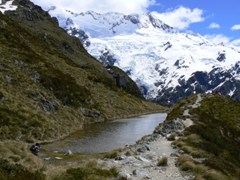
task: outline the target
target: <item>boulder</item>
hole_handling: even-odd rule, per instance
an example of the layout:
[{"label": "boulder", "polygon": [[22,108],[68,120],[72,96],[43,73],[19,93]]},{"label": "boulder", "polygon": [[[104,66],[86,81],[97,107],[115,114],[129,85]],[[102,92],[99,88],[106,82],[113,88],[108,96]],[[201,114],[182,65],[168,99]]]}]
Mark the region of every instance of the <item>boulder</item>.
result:
[{"label": "boulder", "polygon": [[119,175],[119,179],[126,179],[127,180],[131,178],[131,175],[125,172],[120,172]]},{"label": "boulder", "polygon": [[132,171],[132,173],[135,177],[137,174],[137,170],[136,169]]},{"label": "boulder", "polygon": [[146,145],[139,147],[137,150],[137,152],[143,153],[147,151],[150,151],[150,148],[147,146]]},{"label": "boulder", "polygon": [[63,155],[68,156],[73,154],[71,150],[69,150]]}]

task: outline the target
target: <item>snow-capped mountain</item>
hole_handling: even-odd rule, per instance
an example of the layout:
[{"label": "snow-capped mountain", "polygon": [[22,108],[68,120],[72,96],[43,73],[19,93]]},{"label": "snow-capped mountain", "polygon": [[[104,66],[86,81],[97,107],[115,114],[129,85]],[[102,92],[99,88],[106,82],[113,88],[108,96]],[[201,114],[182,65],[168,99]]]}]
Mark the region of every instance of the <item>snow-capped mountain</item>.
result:
[{"label": "snow-capped mountain", "polygon": [[62,13],[56,10],[58,8],[52,7],[48,12],[58,18],[60,25],[70,34],[80,38],[88,52],[106,65],[114,65],[119,67],[129,74],[132,79],[137,83],[146,98],[155,100],[163,104],[171,104],[193,93],[199,93],[217,91],[234,98],[240,100],[240,67],[240,48],[221,44],[214,44],[199,34],[178,32],[177,30],[167,25],[157,17],[154,13],[150,13],[141,15],[135,14],[129,15],[125,15],[118,13],[111,13],[101,14],[90,11],[85,13],[74,13],[67,10]]}]

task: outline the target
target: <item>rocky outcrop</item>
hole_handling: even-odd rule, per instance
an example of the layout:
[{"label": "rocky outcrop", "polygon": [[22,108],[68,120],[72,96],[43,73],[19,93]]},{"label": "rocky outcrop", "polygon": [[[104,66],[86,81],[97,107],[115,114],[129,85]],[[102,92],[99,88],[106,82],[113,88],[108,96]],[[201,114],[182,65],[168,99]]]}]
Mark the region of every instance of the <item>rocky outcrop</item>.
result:
[{"label": "rocky outcrop", "polygon": [[[229,96],[234,99],[240,101],[240,91],[237,90],[240,89],[240,81],[232,75],[237,73],[237,67],[238,65],[236,64],[233,69],[228,70],[230,71],[225,71],[220,68],[216,68],[211,71],[210,73],[199,71],[193,73],[191,77],[186,81],[180,78],[178,82],[180,83],[175,87],[177,88],[166,88],[168,89],[163,88],[160,92],[159,90],[159,95],[156,97],[154,101],[166,105],[172,105],[176,102],[189,96],[193,94],[212,92],[216,91],[222,94],[223,95]],[[177,60],[176,65],[178,65],[178,61]]]},{"label": "rocky outcrop", "polygon": [[13,19],[22,20],[26,20],[30,22],[34,23],[35,20],[38,20],[43,21],[48,20],[52,22],[53,23],[58,26],[58,20],[55,18],[51,18],[49,14],[47,12],[43,11],[41,7],[34,4],[28,0],[16,0],[12,3],[15,5],[20,6],[23,8],[18,8],[18,12],[12,11],[7,11],[5,14],[12,17]]},{"label": "rocky outcrop", "polygon": [[55,99],[47,97],[41,92],[37,92],[35,93],[29,94],[29,97],[33,99],[43,111],[53,113],[56,111],[57,111],[58,107],[61,104]]},{"label": "rocky outcrop", "polygon": [[226,57],[226,55],[223,51],[222,53],[219,52],[217,59],[217,60],[221,62],[224,61],[225,61]]},{"label": "rocky outcrop", "polygon": [[[70,27],[69,29],[66,29],[69,34],[73,36],[78,37],[83,45],[86,47],[90,46],[89,36],[82,30],[80,29]],[[69,24],[70,22],[71,24],[71,19],[67,19],[69,20],[66,22],[67,27]]]},{"label": "rocky outcrop", "polygon": [[116,81],[117,86],[122,89],[128,93],[140,98],[143,98],[143,96],[141,92],[135,82],[123,71],[117,67],[113,66],[107,66],[108,71],[113,77]]},{"label": "rocky outcrop", "polygon": [[80,111],[85,117],[85,124],[88,124],[98,122],[102,122],[106,120],[107,120],[107,119],[103,113],[95,109],[81,108],[80,107]]}]

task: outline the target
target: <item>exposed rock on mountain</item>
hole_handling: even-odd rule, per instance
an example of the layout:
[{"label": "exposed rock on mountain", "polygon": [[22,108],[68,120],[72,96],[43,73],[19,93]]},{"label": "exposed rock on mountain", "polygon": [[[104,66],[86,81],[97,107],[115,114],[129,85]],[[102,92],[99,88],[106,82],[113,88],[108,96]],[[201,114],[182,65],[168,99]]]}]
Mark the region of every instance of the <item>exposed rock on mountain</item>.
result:
[{"label": "exposed rock on mountain", "polygon": [[143,96],[137,85],[135,83],[126,73],[117,67],[111,66],[107,66],[108,71],[113,77],[116,81],[116,85],[120,88],[121,88],[125,91],[139,98],[143,98]]},{"label": "exposed rock on mountain", "polygon": [[[111,13],[101,14],[90,11],[77,13],[68,11],[52,10],[49,14],[58,17],[61,26],[70,34],[80,38],[82,42],[87,39],[87,45],[83,43],[88,52],[95,57],[102,63],[116,66],[127,72],[136,83],[143,93],[146,98],[153,100],[166,105],[170,105],[183,98],[191,94],[214,91],[218,91],[233,98],[239,97],[238,87],[239,81],[239,73],[234,70],[240,59],[240,49],[237,47],[229,46],[222,44],[214,44],[199,34],[187,33],[182,33],[169,26],[159,19],[156,13],[152,13],[140,15],[136,14],[130,15],[125,15],[118,13]],[[82,30],[88,35],[82,38]],[[76,30],[81,32],[76,34]],[[70,21],[71,18],[71,23],[65,23]],[[230,76],[231,80],[226,77]],[[231,89],[226,89],[226,86]]]}]

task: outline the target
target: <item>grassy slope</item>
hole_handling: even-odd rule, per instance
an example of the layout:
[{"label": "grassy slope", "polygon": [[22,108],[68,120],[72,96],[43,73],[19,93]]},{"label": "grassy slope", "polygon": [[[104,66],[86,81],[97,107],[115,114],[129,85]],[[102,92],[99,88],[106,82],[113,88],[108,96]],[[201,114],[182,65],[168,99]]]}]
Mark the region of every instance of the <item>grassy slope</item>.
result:
[{"label": "grassy slope", "polygon": [[[91,57],[83,48],[78,39],[71,37],[57,26],[56,22],[46,13],[36,6],[28,14],[29,8],[23,4],[16,12],[8,12],[6,17],[0,13],[0,55],[0,126],[0,140],[10,139],[28,141],[38,140],[42,141],[55,139],[68,134],[82,127],[84,123],[129,116],[163,110],[163,108],[155,104],[138,99],[124,92],[116,87],[114,79],[111,77],[101,64]],[[29,1],[14,1],[17,3],[24,3]],[[33,7],[28,2],[28,6]]]},{"label": "grassy slope", "polygon": [[[102,65],[87,53],[77,38],[71,37],[63,30],[58,27],[56,21],[38,7],[34,6],[26,0],[15,0],[15,3],[21,4],[16,12],[6,12],[7,16],[0,13],[0,113],[0,179],[40,179],[45,178],[42,172],[44,166],[42,160],[32,155],[29,151],[29,145],[23,142],[44,141],[50,141],[67,135],[77,130],[82,128],[85,123],[89,123],[123,117],[127,117],[147,113],[163,111],[164,107],[136,98],[117,88],[115,81],[108,73]],[[91,171],[87,169],[87,176],[91,177],[94,173],[101,177],[113,176],[114,170],[102,170],[97,167]],[[74,168],[68,176],[74,176]]]},{"label": "grassy slope", "polygon": [[[199,108],[193,109],[189,112],[194,118],[194,125],[186,129],[183,137],[179,139],[176,143],[179,147],[181,149],[195,158],[205,158],[202,163],[193,160],[187,156],[180,156],[179,161],[180,167],[185,171],[189,170],[195,174],[197,179],[238,179],[240,175],[240,103],[226,97],[218,95],[206,95],[203,99]],[[196,97],[193,96],[186,100],[179,103],[169,114],[172,118],[176,118],[188,104],[188,102],[192,102]]]}]

